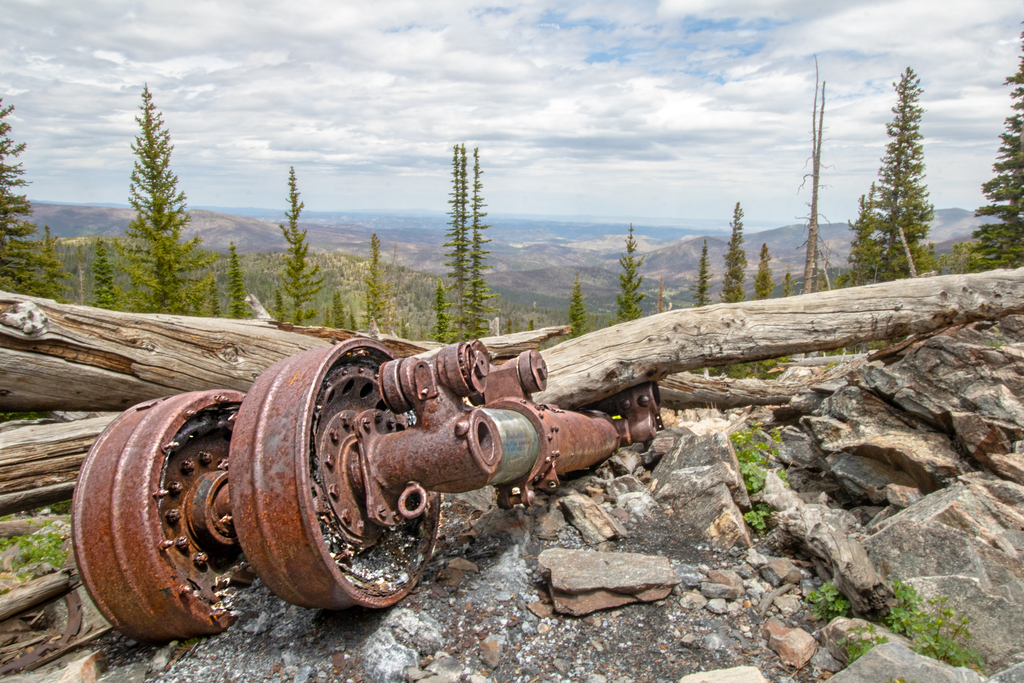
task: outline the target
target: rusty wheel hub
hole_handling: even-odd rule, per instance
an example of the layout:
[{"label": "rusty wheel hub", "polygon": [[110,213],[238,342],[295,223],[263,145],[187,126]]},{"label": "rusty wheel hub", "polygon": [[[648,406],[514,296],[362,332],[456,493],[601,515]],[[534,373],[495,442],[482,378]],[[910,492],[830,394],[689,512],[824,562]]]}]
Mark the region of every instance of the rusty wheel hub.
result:
[{"label": "rusty wheel hub", "polygon": [[410,519],[391,520],[394,526],[379,524],[367,510],[362,467],[355,444],[357,431],[391,433],[406,428],[406,417],[386,410],[377,381],[380,365],[394,357],[384,345],[361,338],[332,348],[311,350],[277,363],[262,374],[249,392],[239,413],[237,435],[231,444],[232,506],[238,537],[257,575],[281,598],[298,605],[336,610],[357,604],[378,608],[395,603],[410,591],[421,575],[432,552],[439,522],[439,495],[426,494],[422,514]]},{"label": "rusty wheel hub", "polygon": [[84,583],[103,614],[120,631],[136,639],[156,641],[218,633],[234,622],[234,616],[222,605],[220,593],[242,562],[230,515],[227,461],[234,419],[243,395],[237,392],[219,391],[184,394],[139,405],[123,413],[100,435],[83,464],[73,499],[73,531],[76,560]]}]

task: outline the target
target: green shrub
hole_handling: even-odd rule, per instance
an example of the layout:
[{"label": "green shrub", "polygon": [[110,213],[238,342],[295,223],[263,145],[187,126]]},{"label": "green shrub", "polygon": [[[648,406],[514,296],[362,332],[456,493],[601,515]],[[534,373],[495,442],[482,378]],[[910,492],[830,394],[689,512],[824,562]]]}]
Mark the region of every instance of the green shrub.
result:
[{"label": "green shrub", "polygon": [[770,525],[772,518],[773,511],[771,507],[764,503],[753,503],[752,509],[743,515],[745,521],[750,526],[758,533],[762,534],[766,532]]},{"label": "green shrub", "polygon": [[[730,438],[735,450],[744,482],[748,493],[757,493],[763,489],[770,456],[779,456],[778,445],[782,440],[778,429],[773,429],[766,440],[759,423],[753,422],[750,428],[732,433]],[[779,472],[779,476],[785,480],[785,470]]]},{"label": "green shrub", "polygon": [[27,565],[43,562],[47,562],[56,568],[62,566],[68,554],[62,550],[65,540],[65,536],[48,524],[37,532],[20,536],[0,539],[0,553],[16,545],[20,547],[21,551],[18,560],[13,564],[12,569],[15,573]]},{"label": "green shrub", "polygon": [[980,670],[983,664],[979,655],[966,644],[972,637],[968,628],[970,618],[957,614],[952,608],[947,607],[948,597],[939,597],[928,601],[929,610],[922,606],[922,599],[914,588],[899,580],[894,580],[892,586],[897,603],[881,621],[894,632],[909,637],[913,642],[912,649],[918,653],[947,663],[953,666],[963,666]]},{"label": "green shrub", "polygon": [[889,642],[887,636],[877,633],[873,623],[849,629],[848,634],[852,637],[841,639],[838,643],[844,650],[847,656],[847,665],[850,665],[877,645]]},{"label": "green shrub", "polygon": [[813,612],[816,618],[823,621],[830,621],[835,618],[848,616],[850,611],[850,605],[848,601],[839,591],[832,581],[823,584],[820,588],[810,592],[807,597],[807,601],[811,603]]}]

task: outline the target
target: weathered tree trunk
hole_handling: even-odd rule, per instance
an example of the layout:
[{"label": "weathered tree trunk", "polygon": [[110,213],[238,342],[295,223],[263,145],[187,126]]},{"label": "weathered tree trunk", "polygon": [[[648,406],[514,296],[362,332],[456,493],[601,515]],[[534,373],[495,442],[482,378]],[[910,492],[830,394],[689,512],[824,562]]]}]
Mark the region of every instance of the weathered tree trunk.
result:
[{"label": "weathered tree trunk", "polygon": [[71,499],[74,491],[75,481],[63,483],[6,494],[0,495],[0,516],[34,509]]},{"label": "weathered tree trunk", "polygon": [[58,596],[70,589],[71,581],[67,573],[61,571],[38,578],[12,589],[7,593],[0,597],[0,621],[6,619],[34,606]]},{"label": "weathered tree trunk", "polygon": [[75,481],[80,466],[90,446],[116,415],[80,420],[73,422],[26,426],[0,434],[0,494],[5,494]]},{"label": "weathered tree trunk", "polygon": [[[87,410],[120,411],[145,400],[184,392],[220,388],[246,391],[256,377],[274,362],[311,348],[323,347],[358,335],[351,332],[321,328],[300,328],[264,321],[123,313],[88,307],[58,304],[53,301],[0,292],[0,411]],[[537,348],[543,341],[565,333],[563,326],[485,340],[497,358],[514,355],[524,348]],[[381,340],[399,357],[428,351],[434,346],[387,337]]]},{"label": "weathered tree trunk", "polygon": [[828,570],[836,586],[848,599],[855,614],[876,617],[895,605],[894,593],[875,568],[863,546],[848,535],[848,530],[841,528],[827,517],[836,514],[823,505],[807,505],[772,472],[768,472],[763,493],[764,500],[776,511],[774,518],[780,527],[795,539],[812,554],[828,563]]},{"label": "weathered tree trunk", "polygon": [[784,298],[710,306],[672,311],[606,328],[562,343],[543,352],[549,371],[548,390],[534,396],[534,400],[570,408],[587,404],[644,381],[659,380],[672,373],[704,367],[767,359],[803,352],[828,350],[860,343],[931,331],[943,327],[1024,312],[1024,269],[906,280]]}]

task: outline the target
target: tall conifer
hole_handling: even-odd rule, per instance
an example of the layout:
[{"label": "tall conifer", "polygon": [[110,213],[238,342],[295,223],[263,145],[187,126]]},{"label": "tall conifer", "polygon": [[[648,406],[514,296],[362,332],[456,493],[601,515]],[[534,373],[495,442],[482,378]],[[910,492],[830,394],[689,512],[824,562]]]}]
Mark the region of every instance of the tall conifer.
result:
[{"label": "tall conifer", "polygon": [[585,303],[585,296],[579,278],[579,272],[576,271],[573,287],[570,294],[569,315],[569,320],[571,327],[570,338],[578,337],[588,332],[588,314]]},{"label": "tall conifer", "polygon": [[332,301],[330,311],[330,326],[336,329],[344,329],[346,324],[345,310],[340,291],[334,290],[332,297]]},{"label": "tall conifer", "polygon": [[471,235],[469,229],[467,162],[465,144],[454,146],[452,165],[452,189],[450,202],[449,223],[450,228],[446,233],[447,240],[443,246],[451,250],[445,254],[449,260],[444,263],[448,268],[448,276],[452,284],[454,314],[451,318],[457,339],[463,339],[469,325],[466,305],[469,285]]},{"label": "tall conifer", "polygon": [[435,325],[428,338],[441,343],[448,343],[452,341],[451,319],[447,311],[452,304],[447,300],[447,293],[442,278],[438,278],[434,298],[433,307],[435,318]]},{"label": "tall conifer", "polygon": [[488,335],[488,321],[487,314],[499,310],[486,303],[498,295],[490,291],[483,272],[492,267],[484,263],[489,250],[483,249],[483,245],[492,240],[483,237],[483,231],[491,226],[482,222],[488,214],[482,210],[486,205],[481,194],[482,186],[480,179],[482,173],[479,162],[479,148],[475,147],[473,155],[474,161],[471,206],[471,237],[468,261],[466,315],[467,319],[466,332],[467,337],[476,338]]},{"label": "tall conifer", "polygon": [[280,311],[281,318],[301,325],[315,317],[319,312],[315,309],[306,307],[323,287],[323,276],[319,277],[319,266],[308,262],[307,258],[309,246],[306,242],[306,230],[299,230],[298,222],[304,203],[300,201],[294,167],[290,167],[288,183],[289,191],[289,209],[285,214],[289,225],[279,225],[288,244],[287,254],[284,263],[284,271],[280,276],[282,286],[290,304],[288,312]]},{"label": "tall conifer", "polygon": [[787,270],[782,281],[782,297],[788,297],[794,294],[795,288],[794,278],[792,277],[791,272],[790,264],[787,263]]},{"label": "tall conifer", "polygon": [[1005,119],[1005,130],[1000,136],[1002,143],[993,169],[996,175],[982,186],[985,195],[991,203],[978,209],[975,215],[995,218],[999,222],[982,224],[972,235],[976,240],[974,251],[977,257],[977,266],[984,269],[1005,267],[1014,268],[1024,266],[1024,151],[1022,139],[1022,113],[1024,109],[1024,56],[1021,56],[1017,73],[1007,78],[1005,84],[1015,86],[1011,93],[1013,114]]},{"label": "tall conifer", "polygon": [[[385,324],[385,319],[389,317],[393,305],[392,300],[392,287],[385,277],[385,269],[381,259],[380,240],[374,232],[371,236],[370,260],[367,274],[364,278],[364,305],[365,309],[364,322],[368,329],[371,321],[376,321],[379,326]],[[390,332],[393,330],[381,330]]]},{"label": "tall conifer", "polygon": [[871,281],[889,281],[910,276],[931,268],[933,264],[931,249],[925,242],[934,213],[924,181],[925,166],[920,125],[924,110],[918,104],[921,94],[920,79],[909,66],[894,86],[898,100],[892,110],[895,118],[885,126],[890,139],[883,158],[874,192],[861,202],[861,213],[856,224],[850,226],[855,232],[849,260],[856,283],[870,275]]},{"label": "tall conifer", "polygon": [[133,310],[154,313],[195,314],[203,309],[211,275],[197,276],[193,272],[205,269],[215,261],[215,254],[202,249],[200,235],[183,241],[183,231],[189,222],[185,194],[177,189],[177,178],[170,168],[170,159],[173,148],[161,114],[155,107],[150,91],[144,86],[140,113],[135,119],[141,129],[131,148],[136,157],[131,177],[129,203],[136,213],[126,232],[126,239],[113,242],[131,284],[125,303]]},{"label": "tall conifer", "polygon": [[730,224],[731,230],[731,236],[725,256],[725,271],[721,296],[722,301],[728,303],[742,302],[745,298],[744,283],[746,275],[745,271],[747,264],[746,256],[742,246],[744,240],[742,234],[743,226],[742,219],[744,214],[738,201],[734,209],[733,219]]},{"label": "tall conifer", "polygon": [[249,309],[245,301],[246,293],[243,274],[236,246],[232,240],[229,247],[229,264],[227,276],[228,282],[227,292],[228,296],[228,316],[234,319],[240,319],[248,317]]},{"label": "tall conifer", "polygon": [[703,246],[699,262],[698,273],[695,282],[689,286],[692,294],[693,306],[698,307],[706,306],[710,304],[710,270],[708,252],[707,239],[705,238],[703,242]]},{"label": "tall conifer", "polygon": [[95,245],[95,259],[92,265],[93,282],[92,295],[92,305],[109,310],[115,310],[120,306],[121,294],[115,284],[114,275],[114,269],[109,259],[107,249],[102,239],[97,239]]},{"label": "tall conifer", "polygon": [[637,243],[634,238],[634,230],[631,223],[626,241],[626,253],[620,255],[619,263],[624,272],[619,275],[621,292],[617,297],[617,322],[624,322],[640,318],[642,314],[641,303],[646,295],[638,291],[643,281],[643,276],[638,274],[638,269],[642,266],[645,256],[636,259],[634,255],[638,247]]},{"label": "tall conifer", "polygon": [[770,265],[771,257],[767,244],[763,243],[761,249],[759,259],[759,267],[754,279],[755,296],[755,300],[769,299],[774,289],[774,284]]}]

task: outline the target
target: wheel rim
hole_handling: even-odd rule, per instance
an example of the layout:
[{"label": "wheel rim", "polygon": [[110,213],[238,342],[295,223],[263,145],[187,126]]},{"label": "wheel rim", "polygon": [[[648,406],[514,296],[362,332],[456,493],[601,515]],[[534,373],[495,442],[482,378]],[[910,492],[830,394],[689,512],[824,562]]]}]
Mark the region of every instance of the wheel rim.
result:
[{"label": "wheel rim", "polygon": [[[439,521],[440,495],[428,494],[424,514],[391,527],[377,527],[365,517],[358,500],[345,486],[337,485],[358,459],[353,457],[355,416],[368,410],[385,411],[376,378],[381,364],[394,358],[386,346],[361,338],[330,348],[311,350],[281,361],[264,372],[250,390],[240,410],[231,447],[232,504],[239,541],[256,573],[277,596],[296,605],[337,610],[357,604],[383,608],[403,598],[419,580],[433,551]],[[404,428],[404,416],[381,412],[388,429]]]},{"label": "wheel rim", "polygon": [[232,391],[211,391],[184,394],[137,405],[114,420],[94,443],[81,468],[72,503],[74,552],[83,583],[104,616],[121,632],[137,640],[160,641],[220,633],[236,619],[217,595],[243,563],[227,511],[230,503],[226,467],[234,418],[244,394]]}]

